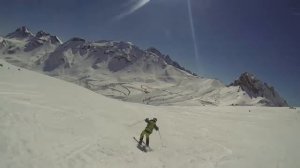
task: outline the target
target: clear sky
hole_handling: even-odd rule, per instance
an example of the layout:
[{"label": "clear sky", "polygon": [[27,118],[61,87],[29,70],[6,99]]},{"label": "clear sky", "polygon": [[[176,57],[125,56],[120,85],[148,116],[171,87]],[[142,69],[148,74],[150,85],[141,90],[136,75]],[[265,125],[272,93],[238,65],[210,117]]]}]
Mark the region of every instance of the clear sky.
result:
[{"label": "clear sky", "polygon": [[228,84],[238,77],[241,73],[247,71],[255,74],[259,78],[273,86],[291,105],[300,106],[300,0],[294,0],[0,0],[0,35],[5,35],[20,26],[25,25],[33,32],[43,30],[59,37],[64,41],[76,36],[92,41],[100,39],[130,41],[142,48],[154,47],[169,55],[183,66],[202,76],[216,78]]}]

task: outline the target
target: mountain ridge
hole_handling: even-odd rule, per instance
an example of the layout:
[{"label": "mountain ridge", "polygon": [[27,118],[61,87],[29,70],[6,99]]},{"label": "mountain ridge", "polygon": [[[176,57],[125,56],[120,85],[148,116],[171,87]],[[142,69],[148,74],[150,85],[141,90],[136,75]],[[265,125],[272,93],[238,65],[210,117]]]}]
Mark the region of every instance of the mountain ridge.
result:
[{"label": "mountain ridge", "polygon": [[[237,83],[227,86],[219,81],[212,79],[200,77],[196,74],[186,69],[167,55],[163,54],[158,50],[153,47],[143,50],[129,42],[102,40],[91,42],[81,38],[77,37],[72,38],[65,42],[61,42],[58,37],[42,31],[40,31],[34,35],[24,26],[0,39],[0,49],[4,58],[10,62],[20,66],[63,79],[80,85],[101,94],[126,101],[155,105],[241,105],[286,106],[288,105],[284,99],[280,97],[276,91],[273,96],[261,94],[254,96],[244,86],[241,92]],[[258,89],[267,89],[272,90],[268,87]]]}]

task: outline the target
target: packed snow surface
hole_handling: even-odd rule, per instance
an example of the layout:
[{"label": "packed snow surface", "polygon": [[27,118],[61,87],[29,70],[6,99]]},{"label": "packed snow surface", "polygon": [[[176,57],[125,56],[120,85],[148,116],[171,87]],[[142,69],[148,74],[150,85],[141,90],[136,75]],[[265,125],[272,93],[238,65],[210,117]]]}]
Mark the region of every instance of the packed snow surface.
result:
[{"label": "packed snow surface", "polygon": [[[300,113],[299,109],[260,107],[204,106],[151,106],[135,103],[130,103],[108,98],[71,83],[16,67],[0,60],[0,168],[7,168],[131,168],[160,168],[164,167],[171,168],[276,168],[300,168]],[[160,133],[154,131],[150,138],[150,146],[154,148],[152,152],[145,153],[137,149],[133,136],[137,137],[146,125],[143,119],[157,117]]]}]

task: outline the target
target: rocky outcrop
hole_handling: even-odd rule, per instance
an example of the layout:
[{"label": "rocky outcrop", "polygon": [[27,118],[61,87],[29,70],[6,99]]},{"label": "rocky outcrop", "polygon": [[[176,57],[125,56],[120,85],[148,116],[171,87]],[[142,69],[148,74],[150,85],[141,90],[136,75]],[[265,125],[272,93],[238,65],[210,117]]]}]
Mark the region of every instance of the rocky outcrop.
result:
[{"label": "rocky outcrop", "polygon": [[252,98],[263,97],[261,98],[265,98],[260,101],[261,105],[262,104],[269,106],[280,106],[278,107],[284,106],[288,106],[288,104],[278,93],[274,88],[275,87],[270,86],[266,83],[261,81],[254,76],[254,75],[247,72],[246,72],[242,74],[240,74],[242,75],[229,86],[238,86],[244,91]]},{"label": "rocky outcrop", "polygon": [[24,26],[21,27],[16,29],[14,32],[10,33],[6,36],[4,37],[11,39],[15,39],[22,40],[26,39],[27,40],[32,38],[35,36]]}]

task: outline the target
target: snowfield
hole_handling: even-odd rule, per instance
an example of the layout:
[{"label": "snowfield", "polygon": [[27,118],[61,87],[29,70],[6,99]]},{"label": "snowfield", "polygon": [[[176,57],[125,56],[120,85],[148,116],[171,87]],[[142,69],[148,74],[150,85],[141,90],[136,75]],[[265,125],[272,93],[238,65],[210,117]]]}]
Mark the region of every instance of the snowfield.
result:
[{"label": "snowfield", "polygon": [[[130,103],[108,98],[77,85],[10,65],[0,59],[0,168],[7,168],[142,168],[229,168],[300,168],[300,113],[299,109],[260,107],[204,106],[151,106],[135,103]],[[147,118],[157,117],[160,129],[161,139],[158,132],[154,131],[150,138],[150,146],[154,148],[152,152],[145,153],[137,149],[133,136],[137,137],[147,124],[143,120]]]}]

